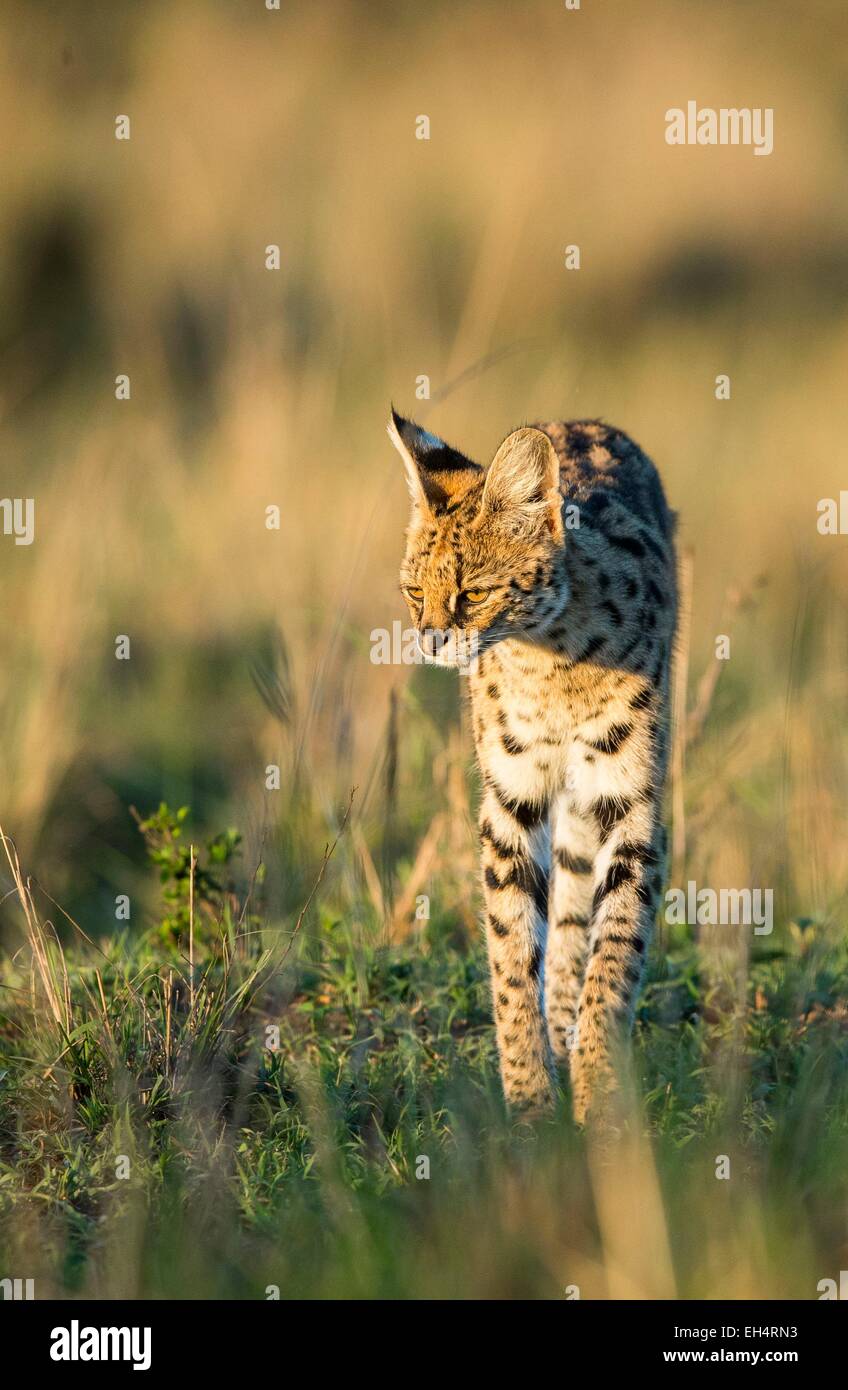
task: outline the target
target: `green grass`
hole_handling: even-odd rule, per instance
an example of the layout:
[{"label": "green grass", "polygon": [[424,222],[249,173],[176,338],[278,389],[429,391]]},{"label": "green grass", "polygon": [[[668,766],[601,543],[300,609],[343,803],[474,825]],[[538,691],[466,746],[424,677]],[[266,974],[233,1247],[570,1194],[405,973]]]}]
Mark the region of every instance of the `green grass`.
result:
[{"label": "green grass", "polygon": [[[636,1027],[634,1079],[623,1101],[619,1133],[600,1145],[574,1128],[564,1097],[556,1116],[531,1128],[511,1123],[500,1098],[483,951],[434,922],[401,945],[385,945],[376,921],[351,927],[350,907],[332,906],[343,886],[344,834],[307,914],[273,933],[218,874],[196,870],[194,996],[187,953],[190,856],[181,852],[182,822],[162,811],[145,824],[165,895],[161,920],[146,931],[57,945],[23,882],[30,943],[4,964],[0,1042],[0,1258],[5,1273],[36,1278],[38,1296],[261,1298],[276,1285],[282,1297],[568,1297],[642,1296],[815,1298],[818,1280],[836,1275],[845,1258],[848,1107],[848,961],[844,942],[809,922],[755,947],[742,991],[680,927],[653,957]],[[715,1177],[719,1155],[729,1158],[730,1179]]]},{"label": "green grass", "polygon": [[[36,544],[0,543],[0,757],[3,823],[34,883],[17,893],[0,855],[0,1277],[35,1277],[37,1295],[262,1296],[269,1283],[286,1295],[584,1296],[802,1296],[848,1267],[845,961],[848,855],[845,599],[848,547],[816,532],[817,503],[843,489],[848,319],[843,188],[845,9],[824,1],[806,9],[772,0],[722,7],[608,0],[577,15],[549,3],[380,7],[337,0],[311,7],[116,4],[106,25],[90,6],[7,5],[0,57],[16,138],[1,149],[0,282],[5,494],[36,499]],[[479,928],[470,738],[455,677],[372,663],[370,633],[405,618],[396,580],[408,499],[384,426],[390,399],[483,462],[520,421],[601,415],[634,435],[659,465],[693,566],[682,680],[691,730],[671,789],[678,849],[672,882],[773,888],[774,936],[674,931],[654,951],[635,1036],[635,1074],[616,1147],[600,1150],[561,1113],[536,1130],[513,1129],[500,1101]],[[663,113],[688,91],[716,104],[767,103],[777,112],[775,153],[665,146]],[[149,861],[131,814],[190,803],[181,831],[153,812]],[[353,815],[295,932],[355,784]],[[115,114],[132,112],[132,142],[114,142]],[[116,372],[132,375],[131,401],[113,399]],[[199,848],[192,913],[186,840]],[[432,115],[432,141],[414,140],[417,112]],[[581,244],[580,274],[563,269],[563,248]],[[131,635],[132,660],[115,661],[115,634]],[[268,242],[282,246],[281,272],[264,269]],[[716,635],[732,635],[731,659],[715,661]],[[281,765],[281,792],[266,792],[267,764]],[[717,373],[731,375],[731,400],[714,398]],[[431,915],[414,926],[411,905],[424,895]],[[268,504],[281,507],[281,531],[265,529]],[[115,918],[116,896],[130,896],[132,920]],[[431,376],[431,400],[415,397],[419,374]]]}]

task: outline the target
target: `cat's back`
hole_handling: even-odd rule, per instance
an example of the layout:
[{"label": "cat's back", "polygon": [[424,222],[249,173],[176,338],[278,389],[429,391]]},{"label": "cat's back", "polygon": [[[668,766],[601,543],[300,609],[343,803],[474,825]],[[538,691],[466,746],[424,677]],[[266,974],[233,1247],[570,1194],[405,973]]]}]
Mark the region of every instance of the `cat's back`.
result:
[{"label": "cat's back", "polygon": [[658,540],[672,549],[675,517],[668,505],[658,471],[652,461],[625,432],[600,420],[591,420],[545,422],[535,426],[550,437],[560,462],[560,487],[565,501],[579,505],[581,519],[612,532],[620,529],[626,512],[629,518],[655,534]]}]

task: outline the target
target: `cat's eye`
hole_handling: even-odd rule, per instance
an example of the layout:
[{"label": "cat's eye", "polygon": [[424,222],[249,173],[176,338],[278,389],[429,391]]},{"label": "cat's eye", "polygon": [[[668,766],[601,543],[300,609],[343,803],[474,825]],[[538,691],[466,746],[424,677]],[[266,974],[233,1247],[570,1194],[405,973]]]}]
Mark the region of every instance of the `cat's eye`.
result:
[{"label": "cat's eye", "polygon": [[411,600],[418,602],[423,599],[423,590],[417,587],[407,586],[406,593]]},{"label": "cat's eye", "polygon": [[463,596],[466,601],[473,604],[479,603],[488,597],[489,591],[484,589],[473,589],[464,591]]}]

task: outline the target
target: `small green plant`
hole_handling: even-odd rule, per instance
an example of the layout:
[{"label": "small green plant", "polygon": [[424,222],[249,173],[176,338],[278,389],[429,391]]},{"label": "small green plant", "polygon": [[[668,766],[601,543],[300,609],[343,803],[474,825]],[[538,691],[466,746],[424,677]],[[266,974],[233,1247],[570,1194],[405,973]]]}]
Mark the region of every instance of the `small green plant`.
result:
[{"label": "small green plant", "polygon": [[199,846],[185,841],[183,831],[190,810],[185,805],[174,811],[163,801],[156,811],[143,820],[136,815],[150,861],[158,866],[165,908],[158,930],[161,939],[169,944],[178,944],[187,937],[193,916],[194,935],[198,941],[208,945],[219,936],[221,925],[232,909],[234,898],[233,884],[222,882],[221,871],[227,868],[238,853],[242,837],[236,828],[226,828]]}]

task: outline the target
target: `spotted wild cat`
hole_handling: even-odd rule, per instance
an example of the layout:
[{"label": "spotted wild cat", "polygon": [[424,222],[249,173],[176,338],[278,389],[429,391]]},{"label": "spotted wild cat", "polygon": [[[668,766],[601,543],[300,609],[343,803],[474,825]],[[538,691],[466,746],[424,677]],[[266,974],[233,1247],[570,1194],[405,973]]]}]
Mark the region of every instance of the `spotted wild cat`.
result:
[{"label": "spotted wild cat", "polygon": [[502,1079],[507,1102],[522,1109],[541,1110],[552,1100],[551,1063],[569,1067],[575,1117],[584,1122],[592,1102],[612,1084],[614,1043],[628,1032],[663,884],[665,849],[662,806],[669,742],[669,677],[676,616],[674,521],[654,465],[626,434],[599,421],[557,422],[515,430],[485,469],[392,410],[388,432],[404,460],[413,505],[400,581],[425,651],[439,664],[456,664],[460,637],[475,639],[468,673],[474,733],[483,784],[480,825],[488,950]]}]

